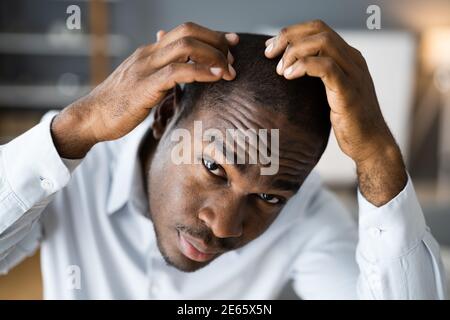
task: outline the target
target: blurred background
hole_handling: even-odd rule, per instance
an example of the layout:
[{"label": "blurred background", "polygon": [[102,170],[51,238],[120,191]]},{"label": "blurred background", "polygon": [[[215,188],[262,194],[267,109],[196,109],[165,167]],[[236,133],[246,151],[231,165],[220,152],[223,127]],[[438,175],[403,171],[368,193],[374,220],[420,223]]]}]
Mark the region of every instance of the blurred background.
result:
[{"label": "blurred background", "polygon": [[[321,19],[339,32],[342,37],[364,54],[373,77],[383,113],[402,150],[424,211],[427,222],[441,246],[446,268],[450,271],[450,0],[339,0],[299,0],[219,1],[197,0],[186,1],[166,0],[95,0],[75,1],[53,0],[1,0],[0,5],[0,144],[4,144],[36,124],[47,110],[63,108],[87,92],[104,78],[139,45],[155,41],[155,33],[160,29],[168,30],[185,21],[191,21],[219,30],[266,33],[274,34],[283,26],[313,19]],[[356,182],[353,164],[339,150],[333,137],[318,167],[327,185],[334,190],[357,219],[356,208]],[[42,293],[38,252],[5,276],[0,276],[0,299],[41,299]],[[72,4],[80,8],[80,29],[69,29],[66,22],[74,11],[66,11]],[[380,28],[372,29],[366,24],[373,11],[367,12],[369,5],[377,5],[380,9]],[[288,287],[281,298],[295,298]]]}]

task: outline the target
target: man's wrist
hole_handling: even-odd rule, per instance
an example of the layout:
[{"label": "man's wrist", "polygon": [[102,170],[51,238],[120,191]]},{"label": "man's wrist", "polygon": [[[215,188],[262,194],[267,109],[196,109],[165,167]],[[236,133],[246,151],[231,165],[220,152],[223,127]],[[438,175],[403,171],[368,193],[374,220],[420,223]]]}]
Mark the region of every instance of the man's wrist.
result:
[{"label": "man's wrist", "polygon": [[77,101],[63,110],[53,118],[50,128],[54,144],[60,156],[67,159],[79,159],[84,158],[87,153],[96,143],[95,139],[90,128],[89,122],[86,118],[89,112],[83,112],[84,109],[82,101]]},{"label": "man's wrist", "polygon": [[358,178],[359,189],[363,196],[370,202],[376,206],[382,206],[391,200],[401,192],[407,183],[407,176],[405,167],[400,150],[395,143],[387,143],[376,149],[371,157],[356,163]]}]

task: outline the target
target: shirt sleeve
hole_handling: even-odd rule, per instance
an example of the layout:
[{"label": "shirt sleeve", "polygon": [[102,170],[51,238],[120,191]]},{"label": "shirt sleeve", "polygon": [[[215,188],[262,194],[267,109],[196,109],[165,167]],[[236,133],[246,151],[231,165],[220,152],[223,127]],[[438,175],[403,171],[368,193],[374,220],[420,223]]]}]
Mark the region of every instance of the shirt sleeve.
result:
[{"label": "shirt sleeve", "polygon": [[381,207],[377,207],[368,202],[358,190],[359,221],[359,239],[356,256],[360,272],[357,288],[359,297],[364,298],[387,299],[445,299],[447,292],[445,274],[440,255],[439,246],[431,234],[427,226],[411,180],[408,175],[408,180],[404,189],[393,199]]},{"label": "shirt sleeve", "polygon": [[307,209],[309,218],[303,222],[302,233],[294,232],[293,242],[308,237],[306,243],[296,255],[293,267],[293,285],[296,292],[304,299],[445,299],[447,294],[446,280],[438,245],[427,226],[410,178],[408,177],[407,185],[398,195],[385,205],[377,207],[368,202],[358,190],[359,219],[358,225],[350,223],[349,215],[345,214],[345,209],[334,196],[324,189],[319,190]]},{"label": "shirt sleeve", "polygon": [[24,257],[30,254],[37,248],[40,238],[39,218],[42,211],[51,200],[53,195],[68,183],[72,172],[82,160],[61,159],[54,145],[50,130],[50,124],[57,112],[50,112],[44,116],[39,124],[0,148],[0,273],[5,273]]}]

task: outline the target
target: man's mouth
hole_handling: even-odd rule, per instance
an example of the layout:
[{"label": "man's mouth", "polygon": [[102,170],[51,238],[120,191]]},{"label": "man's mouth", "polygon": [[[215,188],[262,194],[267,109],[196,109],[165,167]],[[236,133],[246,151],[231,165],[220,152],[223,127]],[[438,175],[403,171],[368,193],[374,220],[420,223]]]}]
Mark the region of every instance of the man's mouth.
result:
[{"label": "man's mouth", "polygon": [[212,249],[205,246],[200,239],[197,239],[183,232],[178,231],[178,246],[181,252],[188,258],[195,261],[200,262],[205,262],[211,260],[221,252],[217,250]]}]

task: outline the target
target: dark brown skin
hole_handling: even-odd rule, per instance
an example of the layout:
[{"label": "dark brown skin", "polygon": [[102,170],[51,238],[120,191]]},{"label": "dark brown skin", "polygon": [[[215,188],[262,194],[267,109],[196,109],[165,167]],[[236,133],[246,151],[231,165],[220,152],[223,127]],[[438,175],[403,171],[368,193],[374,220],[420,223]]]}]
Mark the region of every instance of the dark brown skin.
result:
[{"label": "dark brown skin", "polygon": [[[182,121],[178,126],[190,131],[193,137],[193,120],[203,121],[203,129],[218,128],[224,135],[226,129],[241,129],[280,128],[280,165],[278,173],[272,176],[261,176],[259,165],[247,165],[244,170],[239,170],[236,165],[220,163],[217,156],[211,153],[193,154],[197,159],[206,158],[218,164],[217,170],[210,170],[203,164],[176,165],[171,160],[171,151],[175,143],[170,141],[170,134],[179,106],[170,99],[163,104],[157,107],[154,125],[152,129],[153,139],[148,139],[145,148],[151,149],[156,144],[156,151],[149,157],[152,151],[140,157],[147,160],[144,171],[149,173],[147,177],[150,213],[158,239],[158,245],[167,262],[184,271],[194,271],[206,265],[212,260],[224,252],[241,247],[261,235],[270,225],[280,212],[284,205],[296,192],[298,188],[320,158],[320,151],[311,139],[303,138],[306,134],[294,126],[283,116],[278,116],[257,106],[246,100],[244,91],[241,95],[229,98],[230,103],[224,106],[224,111],[219,118],[216,112],[206,106]],[[192,236],[200,247],[215,253],[214,258],[205,262],[192,261],[183,255],[178,248],[178,232]],[[271,201],[265,201],[260,194],[270,195]],[[248,119],[244,114],[259,115]],[[279,181],[285,182],[282,188]]]},{"label": "dark brown skin", "polygon": [[358,174],[359,187],[363,195],[376,206],[380,206],[388,202],[403,189],[407,181],[407,177],[401,154],[393,137],[382,116],[371,77],[366,63],[360,52],[346,43],[340,36],[322,21],[316,20],[283,28],[279,34],[266,42],[266,56],[270,59],[281,56],[282,61],[277,67],[277,73],[288,79],[292,79],[307,75],[321,78],[326,87],[327,97],[331,110],[330,117],[333,129],[340,147],[343,152],[355,161]]},{"label": "dark brown skin", "polygon": [[[154,124],[141,153],[149,197],[150,213],[157,236],[160,250],[168,262],[181,270],[194,271],[204,266],[222,253],[242,246],[256,238],[266,230],[317,162],[320,155],[313,141],[308,140],[300,129],[292,127],[284,117],[252,105],[243,92],[231,97],[220,118],[214,111],[202,108],[178,125],[190,130],[194,119],[203,121],[204,126],[221,129],[234,128],[247,129],[245,123],[251,123],[257,128],[281,128],[280,133],[280,170],[275,176],[260,176],[259,165],[251,165],[243,172],[233,165],[210,164],[174,165],[170,157],[172,143],[169,136],[179,111],[177,95],[166,95],[177,83],[203,81],[232,80],[236,74],[228,65],[233,60],[228,53],[228,46],[238,43],[237,35],[227,35],[189,23],[176,28],[168,33],[160,32],[156,43],[140,48],[112,73],[110,77],[88,95],[63,110],[52,122],[52,133],[56,147],[63,158],[81,158],[98,142],[117,139],[128,133],[146,118],[151,108],[156,107]],[[326,87],[333,128],[341,149],[356,162],[360,189],[364,196],[377,207],[386,203],[398,194],[406,184],[407,178],[400,152],[381,114],[371,78],[363,57],[321,21],[315,21],[286,28],[275,38],[266,43],[273,48],[265,55],[271,59],[283,54],[283,66],[277,71],[289,79],[306,75],[321,77]],[[208,261],[200,262],[189,259],[179,249],[179,234],[189,238],[196,245],[213,255]],[[282,179],[285,185],[294,186],[292,190],[284,190],[276,184]],[[210,67],[220,67],[218,74],[212,73]],[[289,75],[286,71],[292,64],[295,68]],[[248,120],[243,114],[253,115]]]}]

